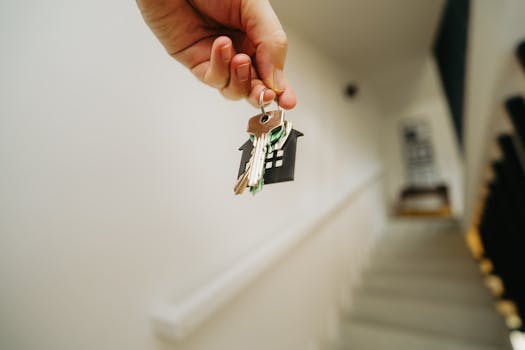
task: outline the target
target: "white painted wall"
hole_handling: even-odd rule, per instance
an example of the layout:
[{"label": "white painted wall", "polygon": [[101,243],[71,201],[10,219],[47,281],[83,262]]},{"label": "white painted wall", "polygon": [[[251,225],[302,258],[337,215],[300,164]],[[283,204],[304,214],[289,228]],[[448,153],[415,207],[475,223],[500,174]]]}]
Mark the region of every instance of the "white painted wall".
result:
[{"label": "white painted wall", "polygon": [[[406,91],[398,91],[390,89],[393,108],[386,110],[383,131],[385,166],[386,171],[385,181],[387,202],[390,208],[394,208],[398,201],[400,192],[407,184],[404,160],[402,156],[402,141],[400,137],[400,130],[402,122],[406,120],[426,120],[430,126],[435,156],[435,162],[440,179],[449,186],[453,214],[457,216],[461,215],[463,208],[463,166],[458,144],[453,127],[448,105],[443,92],[439,75],[436,64],[432,56],[428,55],[424,58],[421,68],[412,71],[411,75],[417,74],[413,80],[405,80],[397,79],[398,88],[402,90],[408,89],[411,97],[400,98],[400,94],[406,94]],[[393,68],[402,72],[409,67],[403,65]],[[393,104],[394,100],[406,102],[403,104]]]},{"label": "white painted wall", "polygon": [[525,94],[525,74],[519,66],[514,52],[515,48],[520,41],[525,39],[525,22],[522,17],[525,12],[525,2],[518,0],[505,0],[499,1],[482,0],[472,1],[470,19],[467,66],[466,95],[464,141],[465,139],[466,196],[465,225],[470,224],[483,181],[484,170],[491,155],[489,151],[497,132],[501,130],[504,116],[503,104],[505,99],[511,95],[517,93]]},{"label": "white painted wall", "polygon": [[278,236],[282,228],[315,212],[315,203],[330,198],[341,189],[360,184],[378,171],[380,162],[377,131],[381,121],[372,92],[363,83],[358,99],[348,102],[341,93],[345,82],[357,78],[291,32],[287,72],[298,93],[299,105],[288,117],[306,136],[299,141],[295,182],[266,187],[260,195],[235,197],[232,192],[240,155],[237,149],[245,140],[245,122],[258,111],[243,102],[224,101],[215,91],[197,82],[184,68],[170,60],[144,24],[133,2],[121,3],[102,1],[73,2],[4,1],[0,6],[0,165],[0,348],[5,349],[218,349],[295,349],[328,332],[326,319],[335,319],[338,293],[357,274],[381,221],[380,191],[375,185],[348,206],[323,229],[184,344],[177,347],[159,342],[150,328],[149,311],[159,301],[179,299],[259,246]]}]

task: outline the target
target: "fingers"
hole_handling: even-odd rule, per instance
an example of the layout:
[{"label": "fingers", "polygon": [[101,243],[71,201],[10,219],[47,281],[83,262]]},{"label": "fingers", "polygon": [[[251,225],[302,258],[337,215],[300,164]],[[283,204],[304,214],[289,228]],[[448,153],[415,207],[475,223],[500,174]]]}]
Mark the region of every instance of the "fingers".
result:
[{"label": "fingers", "polygon": [[210,58],[210,62],[204,74],[203,80],[206,84],[219,89],[224,87],[228,84],[230,77],[230,64],[234,51],[231,39],[225,36],[221,36],[214,40],[211,50]]},{"label": "fingers", "polygon": [[[261,79],[252,79],[255,75],[252,68],[250,75],[249,81],[243,80],[242,76],[238,73],[238,69],[244,69],[244,66],[249,58],[243,57],[240,58],[236,57],[232,62],[231,76],[230,83],[227,87],[221,90],[224,96],[230,99],[240,99],[246,97],[249,103],[258,108],[260,107],[260,96],[264,88],[266,90],[263,98],[264,104],[270,103],[276,98],[277,94],[272,90],[267,88]],[[278,100],[279,106],[285,109],[291,109],[295,107],[296,103],[296,98],[295,93],[286,79],[285,80],[285,90],[282,94],[278,96]],[[237,74],[234,73],[235,67],[237,67]]]},{"label": "fingers", "polygon": [[278,93],[282,93],[286,87],[286,81],[283,71],[287,48],[287,37],[277,17],[270,4],[267,0],[260,0],[256,1],[245,1],[241,10],[242,22],[245,25],[243,29],[254,44],[256,48],[256,64],[259,75],[263,82],[269,87]]},{"label": "fingers", "polygon": [[256,107],[260,107],[259,103],[260,95],[263,89],[267,89],[265,92],[263,100],[264,100],[264,104],[268,103],[274,100],[277,94],[272,90],[268,89],[260,79],[253,79],[252,82],[252,88],[248,97],[249,103]]},{"label": "fingers", "polygon": [[256,62],[257,70],[263,82],[272,89],[278,93],[282,93],[284,91],[286,82],[283,71],[284,60],[286,53],[286,44],[281,44],[273,42],[270,43],[266,42],[257,46],[256,53]]},{"label": "fingers", "polygon": [[248,96],[251,89],[251,79],[252,73],[251,60],[249,56],[245,54],[237,54],[232,59],[229,68],[229,81],[228,85],[221,89],[222,94],[227,98],[236,100]]},{"label": "fingers", "polygon": [[224,96],[230,99],[237,100],[248,96],[251,89],[251,77],[255,75],[255,71],[252,66],[250,56],[243,54],[235,54],[231,39],[225,36],[221,36],[214,40],[211,50],[209,63],[207,63],[201,67],[195,67],[192,72],[199,77],[199,68],[205,70],[202,79],[206,84],[219,89]]},{"label": "fingers", "polygon": [[287,109],[291,109],[295,107],[297,102],[296,96],[294,91],[287,79],[285,78],[284,88],[284,92],[280,95],[279,96],[279,104],[282,108]]},{"label": "fingers", "polygon": [[[259,100],[262,90],[268,86],[264,81],[260,79],[252,64],[251,58],[245,54],[235,54],[231,39],[225,36],[221,36],[214,40],[210,54],[210,60],[205,64],[197,66],[193,69],[193,73],[200,77],[207,84],[220,90],[225,97],[234,100],[245,98],[255,107],[259,107]],[[295,108],[296,102],[295,93],[281,70],[282,90],[278,100],[281,107],[287,109]],[[271,102],[277,95],[275,91],[269,89],[265,91],[264,100],[265,103]]]},{"label": "fingers", "polygon": [[[257,87],[255,94],[258,96],[249,101],[256,106],[258,106],[260,93],[265,85],[257,78],[257,74],[252,65],[251,58],[245,54],[235,54],[231,39],[225,36],[221,36],[214,40],[210,54],[210,60],[204,64],[193,68],[193,73],[198,76],[201,75],[203,82],[213,87],[218,88],[225,97],[234,100],[236,100],[247,97],[251,94],[254,86]],[[270,90],[265,93],[265,101],[268,102],[275,98],[275,93]],[[253,84],[254,80],[259,84]]]}]

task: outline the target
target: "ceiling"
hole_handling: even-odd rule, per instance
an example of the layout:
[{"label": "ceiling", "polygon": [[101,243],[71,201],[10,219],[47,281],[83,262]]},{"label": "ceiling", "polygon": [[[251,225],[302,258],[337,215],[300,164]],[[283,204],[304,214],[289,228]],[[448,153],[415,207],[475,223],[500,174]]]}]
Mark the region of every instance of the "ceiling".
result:
[{"label": "ceiling", "polygon": [[271,0],[272,5],[283,23],[312,42],[329,55],[348,64],[349,68],[355,72],[367,73],[391,64],[397,64],[406,60],[412,61],[416,55],[424,56],[431,47],[445,0],[332,0],[316,1],[294,0]]}]

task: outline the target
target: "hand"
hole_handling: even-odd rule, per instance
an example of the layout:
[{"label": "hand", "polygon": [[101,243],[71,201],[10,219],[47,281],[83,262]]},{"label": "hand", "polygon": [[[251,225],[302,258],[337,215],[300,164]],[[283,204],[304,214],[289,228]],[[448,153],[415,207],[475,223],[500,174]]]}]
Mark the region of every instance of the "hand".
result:
[{"label": "hand", "polygon": [[274,99],[277,93],[280,106],[287,109],[293,108],[296,103],[295,95],[283,72],[287,46],[287,37],[277,17],[267,0],[136,0],[146,22],[171,56],[189,68],[195,76],[205,83],[220,90],[225,97],[232,99],[248,98],[249,102],[258,107],[260,94],[265,86],[271,88],[265,92],[264,101],[268,102]]}]

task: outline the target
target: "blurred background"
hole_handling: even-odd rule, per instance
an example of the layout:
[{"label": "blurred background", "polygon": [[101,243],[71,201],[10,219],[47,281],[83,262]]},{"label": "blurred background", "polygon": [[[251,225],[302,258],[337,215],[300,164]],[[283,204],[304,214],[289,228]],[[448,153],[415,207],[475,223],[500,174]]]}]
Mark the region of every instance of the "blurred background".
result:
[{"label": "blurred background", "polygon": [[177,349],[308,349],[519,349],[525,313],[525,149],[525,3],[520,0],[367,0],[308,2],[293,0],[270,1],[288,33],[289,48],[286,71],[298,97],[298,105],[286,115],[305,136],[298,139],[294,181],[269,185],[256,195],[233,196],[247,119],[259,112],[244,101],[227,101],[167,55],[144,23],[135,2],[88,2],[5,0],[0,5],[0,348],[8,350]]}]

